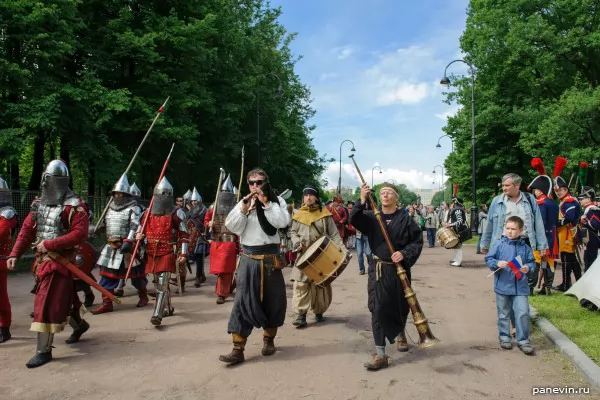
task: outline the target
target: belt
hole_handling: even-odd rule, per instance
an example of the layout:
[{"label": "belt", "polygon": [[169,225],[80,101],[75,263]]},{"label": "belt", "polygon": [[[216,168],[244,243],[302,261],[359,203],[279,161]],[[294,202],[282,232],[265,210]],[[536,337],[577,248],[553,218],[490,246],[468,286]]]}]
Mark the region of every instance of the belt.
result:
[{"label": "belt", "polygon": [[236,242],[237,240],[237,239],[234,235],[228,234],[223,234],[214,241],[219,242]]},{"label": "belt", "polygon": [[271,269],[282,269],[284,265],[279,255],[280,254],[273,254],[259,255],[249,254],[243,253],[243,255],[249,258],[260,261],[260,297],[261,303],[263,299],[264,285],[264,279],[265,259],[272,258],[273,268]]},{"label": "belt", "polygon": [[390,260],[391,261],[386,260],[382,260],[382,259],[374,255],[373,256],[374,260],[377,262],[376,265],[375,271],[376,275],[376,280],[378,281],[381,276],[381,268],[383,264],[391,265],[395,265],[395,263]]}]

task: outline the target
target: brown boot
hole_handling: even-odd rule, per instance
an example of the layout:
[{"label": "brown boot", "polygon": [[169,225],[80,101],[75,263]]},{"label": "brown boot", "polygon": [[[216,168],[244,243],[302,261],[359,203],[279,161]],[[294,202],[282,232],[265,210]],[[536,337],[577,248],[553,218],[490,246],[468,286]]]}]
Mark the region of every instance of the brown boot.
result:
[{"label": "brown boot", "polygon": [[225,298],[221,296],[218,296],[216,302],[216,304],[224,304],[225,302]]},{"label": "brown boot", "polygon": [[407,341],[406,337],[402,334],[403,335],[399,335],[397,339],[397,350],[400,352],[406,352],[409,350]]},{"label": "brown boot", "polygon": [[136,305],[136,307],[142,307],[146,306],[149,302],[149,298],[148,297],[146,288],[145,288],[138,290],[139,301],[138,302]]},{"label": "brown boot", "polygon": [[[115,309],[113,309],[113,304],[110,298],[103,296],[102,299],[102,304],[96,309],[91,311],[91,313],[95,315],[104,313],[111,312]],[[110,289],[107,291],[113,294],[114,294],[114,289]]]},{"label": "brown boot", "polygon": [[264,345],[263,343],[262,354],[264,356],[269,356],[275,354],[276,350],[274,343],[274,339],[277,332],[277,328],[266,328],[264,334],[263,339]]},{"label": "brown boot", "polygon": [[374,355],[373,361],[365,363],[364,365],[367,370],[378,370],[383,368],[387,368],[389,365],[388,361],[388,357],[386,356],[383,358],[379,357],[378,355]]},{"label": "brown boot", "polygon": [[232,334],[234,343],[233,350],[229,354],[225,355],[220,355],[219,360],[225,363],[230,364],[235,364],[239,363],[244,362],[245,358],[244,357],[244,351],[246,342],[246,338],[244,338],[239,335],[234,333]]}]

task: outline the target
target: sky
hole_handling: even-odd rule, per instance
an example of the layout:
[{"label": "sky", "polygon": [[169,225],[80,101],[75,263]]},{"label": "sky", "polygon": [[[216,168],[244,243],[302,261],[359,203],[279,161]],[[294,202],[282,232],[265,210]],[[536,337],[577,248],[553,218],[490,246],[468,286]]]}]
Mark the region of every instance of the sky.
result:
[{"label": "sky", "polygon": [[[303,57],[296,66],[296,72],[310,89],[316,114],[311,123],[316,125],[312,140],[320,154],[336,160],[328,165],[323,177],[329,188],[337,188],[339,172],[340,146],[345,139],[354,143],[356,161],[368,185],[389,181],[406,184],[411,189],[426,189],[439,188],[442,172],[440,166],[451,150],[451,141],[447,136],[440,140],[441,149],[436,148],[448,115],[455,114],[459,106],[445,104],[443,93],[449,89],[439,83],[449,62],[462,57],[458,41],[464,30],[468,0],[422,0],[415,2],[403,0],[271,0],[271,7],[282,7],[281,23],[290,32],[296,32],[297,36],[291,45],[293,55]],[[349,156],[352,144],[346,141],[342,146],[342,187],[358,187],[361,183]],[[448,70],[448,74],[467,74],[467,67],[462,63],[454,63]]]}]

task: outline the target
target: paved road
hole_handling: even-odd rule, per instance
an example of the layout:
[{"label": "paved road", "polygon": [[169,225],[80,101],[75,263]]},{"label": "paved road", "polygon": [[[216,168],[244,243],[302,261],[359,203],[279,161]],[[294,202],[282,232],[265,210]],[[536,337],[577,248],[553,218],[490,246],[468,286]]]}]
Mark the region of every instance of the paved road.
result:
[{"label": "paved road", "polygon": [[[532,388],[538,386],[587,386],[571,366],[539,332],[535,335],[536,357],[526,356],[517,349],[503,351],[498,345],[492,282],[486,269],[475,267],[479,262],[472,246],[466,246],[466,268],[454,268],[447,265],[452,252],[439,248],[424,248],[422,256],[413,270],[413,285],[434,335],[442,341],[439,345],[422,351],[413,345],[409,353],[399,353],[390,345],[391,368],[375,372],[366,371],[363,366],[373,350],[369,313],[366,304],[366,275],[359,276],[355,257],[344,273],[334,284],[334,296],[327,322],[317,325],[312,321],[305,330],[292,327],[291,290],[288,290],[288,316],[275,341],[279,351],[271,357],[261,356],[262,332],[257,330],[248,341],[245,363],[230,368],[218,361],[218,355],[230,352],[231,344],[226,325],[232,303],[231,299],[223,305],[215,305],[214,276],[200,289],[190,287],[183,297],[174,296],[175,315],[163,320],[164,326],[158,329],[150,325],[151,307],[135,309],[136,298],[131,287],[117,312],[95,316],[90,314],[86,316],[92,327],[79,343],[70,346],[63,343],[71,328],[55,337],[54,362],[34,370],[27,370],[23,364],[33,355],[35,344],[34,335],[28,331],[32,304],[32,277],[27,274],[12,275],[9,281],[14,320],[13,331],[14,339],[0,346],[0,399],[103,399],[237,399],[399,399],[415,397],[421,399],[524,399],[532,397]],[[600,398],[597,394],[572,396],[552,395],[552,399],[581,398]],[[407,330],[413,341],[419,340],[413,324]]]}]

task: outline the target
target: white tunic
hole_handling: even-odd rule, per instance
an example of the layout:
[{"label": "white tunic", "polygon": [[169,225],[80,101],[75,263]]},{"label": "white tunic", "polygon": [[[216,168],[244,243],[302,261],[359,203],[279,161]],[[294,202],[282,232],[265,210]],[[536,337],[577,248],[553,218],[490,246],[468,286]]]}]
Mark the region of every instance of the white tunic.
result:
[{"label": "white tunic", "polygon": [[[232,232],[240,237],[241,244],[245,246],[262,246],[270,244],[280,244],[280,238],[278,233],[270,237],[262,230],[255,210],[250,211],[247,215],[240,211],[243,203],[241,200],[228,215],[225,222],[225,226]],[[291,218],[287,210],[287,204],[283,198],[278,197],[279,204],[271,202],[265,207],[264,212],[267,221],[274,227],[278,229],[286,228],[289,225]],[[249,208],[252,209],[255,200],[253,200]]]}]

